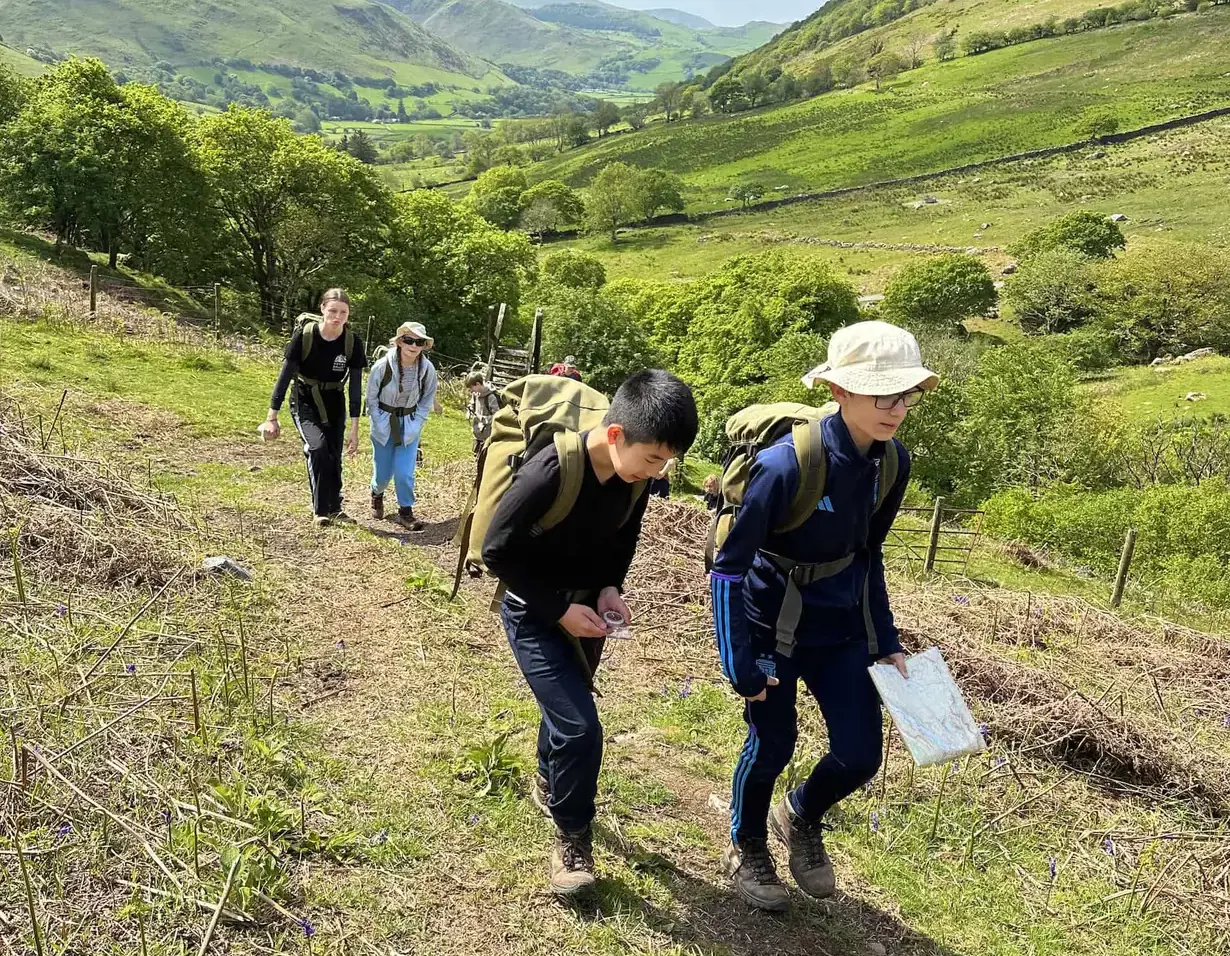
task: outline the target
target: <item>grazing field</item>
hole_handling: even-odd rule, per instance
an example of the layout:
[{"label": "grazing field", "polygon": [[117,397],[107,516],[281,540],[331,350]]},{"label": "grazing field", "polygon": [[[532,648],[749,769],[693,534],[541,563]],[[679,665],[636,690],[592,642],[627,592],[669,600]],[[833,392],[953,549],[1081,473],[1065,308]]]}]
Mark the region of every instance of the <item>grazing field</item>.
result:
[{"label": "grazing field", "polygon": [[1111,115],[1122,130],[1230,104],[1230,80],[1222,52],[1230,35],[1230,9],[1216,8],[1206,12],[1034,42],[945,63],[931,63],[903,74],[878,93],[869,85],[825,94],[803,102],[741,114],[662,124],[564,154],[536,166],[535,175],[584,184],[607,162],[623,161],[646,167],[664,167],[681,175],[689,187],[689,211],[721,208],[733,184],[753,181],[784,195],[835,188],[921,173],[1082,139],[1092,121]]},{"label": "grazing field", "polygon": [[[1066,212],[1084,209],[1129,217],[1121,226],[1128,237],[1156,236],[1224,245],[1230,242],[1230,229],[1223,211],[1230,205],[1230,119],[1223,118],[1116,146],[1101,146],[1045,159],[998,165],[973,173],[955,174],[919,184],[881,187],[843,196],[794,204],[767,211],[753,211],[685,225],[626,230],[614,246],[605,238],[585,238],[567,243],[599,257],[612,277],[650,274],[686,278],[710,271],[728,256],[774,248],[804,249],[837,264],[865,294],[878,293],[899,264],[921,253],[906,246],[977,249],[995,273],[1012,257],[1005,251],[1025,233]],[[821,242],[864,244],[858,248],[836,248]],[[883,243],[897,248],[873,248]]]}]

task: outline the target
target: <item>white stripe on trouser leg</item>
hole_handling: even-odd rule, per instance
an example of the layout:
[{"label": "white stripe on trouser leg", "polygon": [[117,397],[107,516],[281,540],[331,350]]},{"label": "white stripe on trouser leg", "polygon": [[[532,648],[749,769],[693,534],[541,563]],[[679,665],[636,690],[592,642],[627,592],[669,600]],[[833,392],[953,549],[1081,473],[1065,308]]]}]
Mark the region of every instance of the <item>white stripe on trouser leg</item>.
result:
[{"label": "white stripe on trouser leg", "polygon": [[303,443],[303,452],[313,510],[314,514],[317,501],[316,485],[309,455],[310,449],[310,444],[306,438],[294,403],[291,403],[291,414],[292,420]]}]

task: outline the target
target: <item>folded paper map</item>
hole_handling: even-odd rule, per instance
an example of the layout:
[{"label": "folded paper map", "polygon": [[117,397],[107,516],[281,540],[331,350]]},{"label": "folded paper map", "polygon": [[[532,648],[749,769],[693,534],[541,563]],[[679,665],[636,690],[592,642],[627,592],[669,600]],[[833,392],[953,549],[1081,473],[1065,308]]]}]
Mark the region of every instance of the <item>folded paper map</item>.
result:
[{"label": "folded paper map", "polygon": [[908,681],[892,665],[878,664],[869,668],[873,681],[909,751],[918,766],[923,767],[944,763],[963,755],[981,752],[986,748],[979,726],[975,721],[938,648],[932,647],[907,659]]}]

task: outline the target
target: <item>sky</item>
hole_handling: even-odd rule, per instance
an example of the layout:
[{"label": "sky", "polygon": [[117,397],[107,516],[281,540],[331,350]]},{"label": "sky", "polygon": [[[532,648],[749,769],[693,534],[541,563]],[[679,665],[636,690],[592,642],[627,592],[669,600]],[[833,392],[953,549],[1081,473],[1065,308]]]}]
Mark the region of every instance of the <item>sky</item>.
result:
[{"label": "sky", "polygon": [[672,8],[701,16],[719,26],[737,26],[754,19],[773,22],[788,23],[804,18],[820,7],[820,0],[731,0],[609,0],[616,5],[632,9]]}]

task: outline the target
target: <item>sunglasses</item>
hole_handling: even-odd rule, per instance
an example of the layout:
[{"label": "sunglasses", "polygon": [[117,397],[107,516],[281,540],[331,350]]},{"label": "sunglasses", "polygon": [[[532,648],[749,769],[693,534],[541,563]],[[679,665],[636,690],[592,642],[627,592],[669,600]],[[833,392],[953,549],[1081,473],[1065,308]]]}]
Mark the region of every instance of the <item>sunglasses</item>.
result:
[{"label": "sunglasses", "polygon": [[889,395],[875,396],[875,405],[878,410],[892,410],[899,402],[907,408],[912,408],[918,405],[923,399],[925,392],[922,388],[916,388],[905,392]]},{"label": "sunglasses", "polygon": [[404,344],[414,346],[424,346],[428,343],[426,339],[418,338],[409,335],[405,335],[399,338],[399,341]]}]

